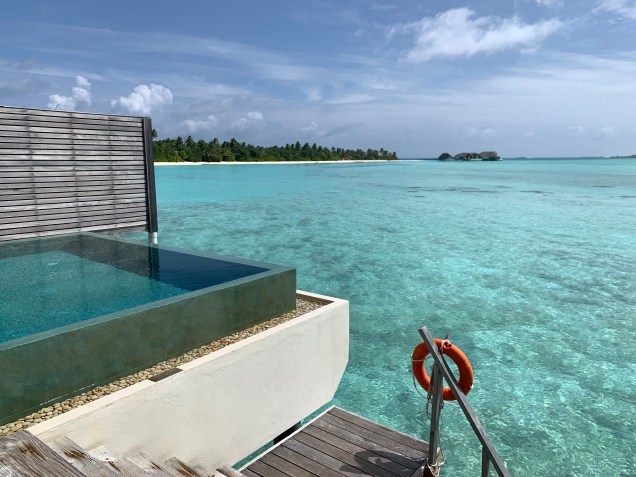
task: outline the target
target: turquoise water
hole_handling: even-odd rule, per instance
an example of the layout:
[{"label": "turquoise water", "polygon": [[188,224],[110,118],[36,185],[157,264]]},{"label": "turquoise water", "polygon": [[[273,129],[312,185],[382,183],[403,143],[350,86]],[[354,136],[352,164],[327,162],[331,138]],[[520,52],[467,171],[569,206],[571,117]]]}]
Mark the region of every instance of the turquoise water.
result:
[{"label": "turquoise water", "polygon": [[14,339],[72,324],[168,298],[265,272],[270,269],[249,264],[169,250],[162,246],[151,248],[144,244],[104,238],[88,234],[67,234],[44,238],[0,242],[0,343]]},{"label": "turquoise water", "polygon": [[[426,324],[437,337],[447,333],[472,361],[477,379],[469,399],[514,476],[636,475],[636,160],[533,160],[480,163],[401,162],[389,164],[340,164],[156,167],[161,243],[297,266],[299,288],[351,300],[351,359],[335,401],[349,410],[426,439],[428,434],[424,400],[412,386],[409,356],[419,339],[416,329]],[[443,411],[442,446],[447,457],[444,475],[479,475],[480,447],[457,405],[448,404]]]},{"label": "turquoise water", "polygon": [[186,290],[101,263],[58,250],[0,259],[0,274],[3,278],[0,282],[0,343],[6,341],[78,322],[188,292]]}]

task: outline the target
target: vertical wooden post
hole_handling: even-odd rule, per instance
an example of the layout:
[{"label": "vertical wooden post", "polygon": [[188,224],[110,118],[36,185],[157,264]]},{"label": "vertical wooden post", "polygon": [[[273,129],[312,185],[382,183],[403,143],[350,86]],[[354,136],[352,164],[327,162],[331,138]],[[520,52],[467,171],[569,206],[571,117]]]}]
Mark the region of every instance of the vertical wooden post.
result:
[{"label": "vertical wooden post", "polygon": [[152,126],[150,118],[144,116],[143,121],[144,155],[146,180],[147,202],[147,231],[149,235],[149,241],[155,245],[157,242],[158,222],[157,213],[156,193],[154,167],[152,133]]}]

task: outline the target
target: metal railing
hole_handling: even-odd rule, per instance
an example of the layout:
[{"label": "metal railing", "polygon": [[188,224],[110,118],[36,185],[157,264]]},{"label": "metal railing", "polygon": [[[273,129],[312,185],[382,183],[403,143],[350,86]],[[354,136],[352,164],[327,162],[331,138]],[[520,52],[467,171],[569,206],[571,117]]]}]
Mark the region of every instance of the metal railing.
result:
[{"label": "metal railing", "polygon": [[426,470],[437,465],[437,450],[439,446],[439,420],[442,402],[443,380],[447,382],[463,412],[482,446],[481,477],[488,477],[491,465],[500,477],[510,477],[504,463],[496,451],[483,426],[460,388],[456,379],[435,343],[434,339],[426,327],[422,327],[419,332],[434,360],[431,376],[432,397],[431,422],[428,457],[424,467],[424,475],[435,475]]}]

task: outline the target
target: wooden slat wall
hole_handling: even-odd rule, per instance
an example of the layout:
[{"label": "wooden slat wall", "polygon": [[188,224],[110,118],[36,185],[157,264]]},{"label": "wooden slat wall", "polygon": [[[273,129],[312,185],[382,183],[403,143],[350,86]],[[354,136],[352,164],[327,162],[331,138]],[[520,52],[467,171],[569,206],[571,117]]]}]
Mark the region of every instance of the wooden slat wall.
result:
[{"label": "wooden slat wall", "polygon": [[28,109],[0,106],[0,240],[91,230],[115,230],[119,231],[140,230],[156,231],[156,207],[152,158],[151,124],[148,118]]}]

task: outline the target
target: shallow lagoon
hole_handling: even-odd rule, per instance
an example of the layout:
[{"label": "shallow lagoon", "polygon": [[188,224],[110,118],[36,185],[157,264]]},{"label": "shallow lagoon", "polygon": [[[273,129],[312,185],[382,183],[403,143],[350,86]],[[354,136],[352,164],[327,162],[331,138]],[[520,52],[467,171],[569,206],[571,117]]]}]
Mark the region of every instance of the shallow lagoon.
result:
[{"label": "shallow lagoon", "polygon": [[[409,357],[418,340],[417,328],[426,324],[437,337],[446,334],[471,358],[477,379],[469,398],[513,475],[636,475],[636,160],[581,159],[577,160],[525,160],[488,163],[441,163],[433,161],[364,164],[254,165],[162,167],[156,169],[161,243],[298,267],[298,288],[345,298],[351,301],[351,360],[335,401],[349,410],[426,439],[425,402],[413,387]],[[458,407],[451,403],[443,411],[442,445],[447,459],[444,474],[479,475],[480,446]]]}]

